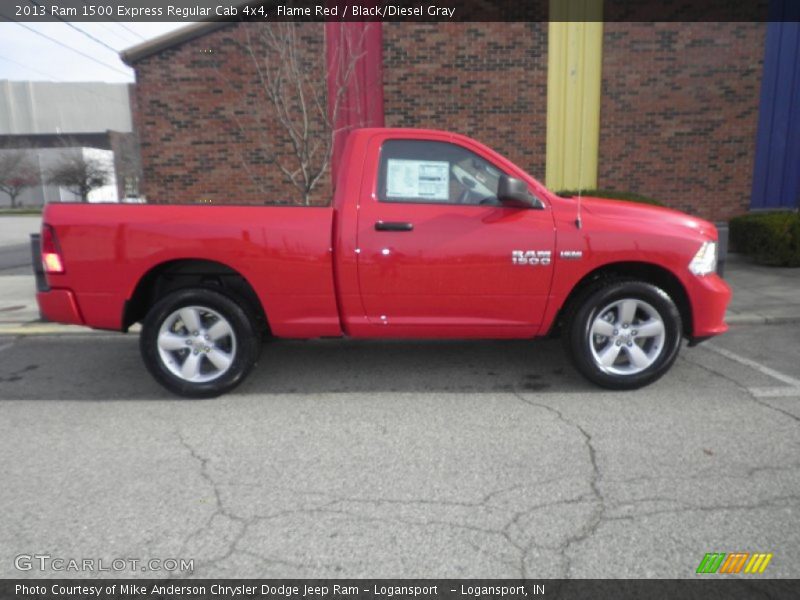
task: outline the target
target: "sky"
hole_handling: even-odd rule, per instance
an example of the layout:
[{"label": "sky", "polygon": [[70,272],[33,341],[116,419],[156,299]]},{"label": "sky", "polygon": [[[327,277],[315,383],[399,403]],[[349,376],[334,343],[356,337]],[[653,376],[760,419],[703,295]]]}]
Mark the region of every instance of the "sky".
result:
[{"label": "sky", "polygon": [[118,83],[134,81],[134,72],[119,59],[118,52],[175,29],[186,27],[187,23],[156,22],[152,23],[110,22],[101,23],[79,22],[68,24],[59,22],[31,23],[0,22],[0,79],[44,81],[98,81]]}]

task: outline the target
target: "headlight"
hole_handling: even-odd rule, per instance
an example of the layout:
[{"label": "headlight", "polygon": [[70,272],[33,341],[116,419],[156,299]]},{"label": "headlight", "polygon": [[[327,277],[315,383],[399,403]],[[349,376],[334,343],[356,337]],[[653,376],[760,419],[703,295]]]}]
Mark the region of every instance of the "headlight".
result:
[{"label": "headlight", "polygon": [[717,264],[717,242],[708,241],[703,243],[689,264],[689,270],[696,275],[706,275],[715,272]]}]

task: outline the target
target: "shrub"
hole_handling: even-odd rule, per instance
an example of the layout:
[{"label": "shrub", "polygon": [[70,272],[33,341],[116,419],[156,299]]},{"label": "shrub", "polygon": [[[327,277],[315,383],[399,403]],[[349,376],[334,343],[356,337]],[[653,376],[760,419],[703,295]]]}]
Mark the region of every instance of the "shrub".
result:
[{"label": "shrub", "polygon": [[[636,193],[602,189],[594,189],[590,190],[582,190],[580,193],[583,196],[587,196],[606,199],[623,200],[659,206],[665,206],[662,202]],[[562,197],[570,197],[577,196],[579,193],[577,190],[563,190],[555,193]]]},{"label": "shrub", "polygon": [[752,213],[730,219],[730,243],[737,251],[750,256],[758,263],[766,265],[794,267],[800,267],[800,212],[778,212]]}]

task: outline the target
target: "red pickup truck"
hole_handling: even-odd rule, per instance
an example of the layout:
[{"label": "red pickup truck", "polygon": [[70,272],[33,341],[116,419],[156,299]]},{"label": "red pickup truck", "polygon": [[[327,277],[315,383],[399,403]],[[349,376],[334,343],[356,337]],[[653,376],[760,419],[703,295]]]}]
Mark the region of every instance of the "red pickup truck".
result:
[{"label": "red pickup truck", "polygon": [[613,389],[636,389],[661,377],[675,361],[683,336],[692,344],[725,331],[724,314],[732,292],[716,272],[718,231],[711,223],[673,210],[618,201],[558,197],[514,164],[473,139],[439,130],[363,129],[349,134],[330,207],[49,204],[44,212],[40,247],[45,276],[39,278],[37,301],[47,320],[122,331],[141,321],[140,346],[145,365],[160,383],[177,395],[211,397],[235,388],[255,365],[264,335],[287,338],[345,337],[362,338],[528,338],[560,334],[577,369],[592,382]]}]

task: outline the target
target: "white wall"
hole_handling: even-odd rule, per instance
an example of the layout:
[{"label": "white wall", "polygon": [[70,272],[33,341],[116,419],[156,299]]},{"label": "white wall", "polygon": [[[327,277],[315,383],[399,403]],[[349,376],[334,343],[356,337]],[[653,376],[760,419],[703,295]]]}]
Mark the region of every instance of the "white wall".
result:
[{"label": "white wall", "polygon": [[[89,195],[89,202],[119,202],[114,167],[114,153],[110,150],[83,147],[81,148],[53,148],[31,149],[27,151],[38,166],[43,181],[47,173],[61,158],[64,153],[77,151],[82,153],[86,159],[91,158],[99,160],[105,163],[110,176],[109,183],[105,186],[92,191]],[[17,199],[18,206],[41,206],[48,202],[81,202],[80,197],[73,194],[64,188],[43,183],[23,191]],[[10,206],[10,200],[7,194],[0,192],[0,207]],[[0,149],[0,153],[10,151]]]},{"label": "white wall", "polygon": [[131,111],[127,84],[113,84],[98,82],[87,83],[14,81],[0,80],[0,135],[95,133],[111,130],[123,132],[132,132]]}]

